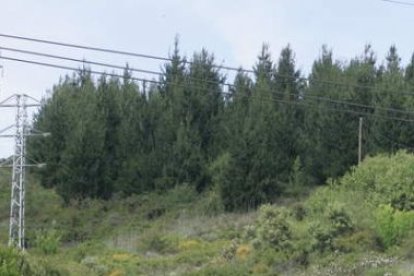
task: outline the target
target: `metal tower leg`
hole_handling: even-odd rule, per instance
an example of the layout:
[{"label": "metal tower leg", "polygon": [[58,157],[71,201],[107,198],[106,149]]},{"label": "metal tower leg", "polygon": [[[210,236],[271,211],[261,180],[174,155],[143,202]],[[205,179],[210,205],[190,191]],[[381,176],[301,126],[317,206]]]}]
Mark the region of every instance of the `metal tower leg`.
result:
[{"label": "metal tower leg", "polygon": [[9,245],[14,245],[23,250],[25,242],[24,233],[24,214],[25,210],[24,206],[25,190],[25,139],[26,133],[27,114],[25,102],[25,98],[20,95],[16,95],[16,104],[17,108],[16,121],[15,148],[13,158],[12,184],[11,199],[10,216]]}]

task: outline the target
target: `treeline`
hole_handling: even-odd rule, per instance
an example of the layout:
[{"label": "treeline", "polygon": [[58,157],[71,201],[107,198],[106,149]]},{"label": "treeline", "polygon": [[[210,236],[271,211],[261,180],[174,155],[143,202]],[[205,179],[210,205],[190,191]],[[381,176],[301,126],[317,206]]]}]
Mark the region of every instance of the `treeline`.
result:
[{"label": "treeline", "polygon": [[124,196],[151,191],[167,191],[177,185],[191,185],[200,192],[209,191],[216,192],[227,210],[250,208],[288,194],[297,194],[312,185],[324,183],[325,179],[338,177],[357,162],[358,134],[359,117],[364,117],[363,138],[363,154],[395,151],[400,148],[414,147],[414,79],[414,56],[407,67],[403,68],[395,47],[391,47],[385,61],[379,64],[371,47],[367,46],[362,55],[345,62],[335,61],[331,52],[325,46],[307,78],[296,68],[294,53],[289,46],[283,49],[277,61],[272,60],[268,47],[263,46],[252,74],[239,70],[231,86],[211,54],[204,50],[187,60],[181,56],[177,44],[170,61],[163,66],[164,74],[154,83],[138,85],[126,69],[123,78],[102,76],[95,81],[87,70],[61,80],[35,117],[34,128],[52,133],[50,137],[29,139],[28,151],[31,159],[45,161],[48,165],[38,172],[44,186],[56,189],[66,202],[87,197],[109,199],[116,194]]}]

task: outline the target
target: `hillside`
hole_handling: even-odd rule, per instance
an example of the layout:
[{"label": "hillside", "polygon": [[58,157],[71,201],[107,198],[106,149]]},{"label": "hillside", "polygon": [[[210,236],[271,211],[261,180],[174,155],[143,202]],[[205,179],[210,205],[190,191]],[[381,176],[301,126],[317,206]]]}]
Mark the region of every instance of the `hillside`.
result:
[{"label": "hillside", "polygon": [[[18,268],[23,269],[27,275],[291,275],[412,275],[414,271],[414,238],[412,234],[414,215],[412,200],[412,184],[414,177],[414,156],[403,151],[392,156],[380,155],[373,158],[367,158],[361,166],[353,169],[338,181],[330,181],[327,186],[315,189],[307,198],[292,198],[270,205],[263,205],[259,210],[246,213],[223,213],[216,195],[212,193],[199,194],[189,186],[180,186],[167,193],[148,193],[121,200],[113,199],[109,201],[89,200],[66,204],[51,190],[42,189],[34,180],[29,182],[27,202],[27,232],[29,249],[22,255],[4,248],[0,249],[0,275],[19,275]],[[3,215],[8,213],[8,176],[3,173],[1,184],[1,212],[2,216],[0,234],[2,247],[7,243],[7,221]]]}]

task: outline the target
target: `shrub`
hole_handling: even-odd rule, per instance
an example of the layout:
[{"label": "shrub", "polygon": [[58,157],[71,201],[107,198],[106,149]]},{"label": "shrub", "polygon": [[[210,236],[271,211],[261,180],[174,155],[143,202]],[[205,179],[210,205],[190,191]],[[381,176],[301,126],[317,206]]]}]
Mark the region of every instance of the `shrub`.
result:
[{"label": "shrub", "polygon": [[200,209],[200,213],[207,215],[212,216],[220,214],[224,212],[224,206],[221,198],[220,193],[217,188],[212,188],[212,189],[203,194],[199,204],[198,205]]},{"label": "shrub", "polygon": [[279,208],[266,204],[261,207],[259,213],[257,224],[257,236],[260,241],[264,244],[266,244],[277,250],[284,251],[291,249],[291,241],[292,235],[290,226],[287,220],[289,213],[285,208]]},{"label": "shrub", "polygon": [[309,228],[310,235],[312,236],[314,240],[313,242],[312,249],[321,253],[329,251],[333,251],[334,247],[333,245],[334,237],[332,230],[327,227],[324,227],[319,224],[315,224]]},{"label": "shrub", "polygon": [[375,229],[376,231],[382,246],[386,249],[401,242],[402,240],[414,226],[414,211],[401,211],[397,209],[394,209],[391,205],[387,204],[388,205],[380,205],[377,209],[375,213]]},{"label": "shrub", "polygon": [[306,217],[307,213],[307,211],[304,205],[300,203],[296,203],[292,208],[292,215],[296,220],[301,221]]},{"label": "shrub", "polygon": [[16,276],[25,275],[32,275],[29,264],[25,258],[21,253],[14,249],[10,248],[0,248],[0,275]]},{"label": "shrub", "polygon": [[341,235],[346,234],[352,232],[354,227],[350,217],[343,207],[340,208],[336,207],[334,208],[333,208],[329,211],[328,216],[332,229],[332,233],[335,237]]},{"label": "shrub", "polygon": [[298,156],[297,156],[292,166],[292,172],[289,181],[289,185],[286,190],[285,193],[292,196],[297,196],[304,193],[304,188],[307,183],[307,179],[305,171],[304,171],[302,162],[300,157]]},{"label": "shrub", "polygon": [[53,229],[52,230],[48,230],[38,231],[35,236],[35,247],[41,250],[45,255],[53,254],[57,253],[60,243],[61,237],[60,233],[57,230]]},{"label": "shrub", "polygon": [[362,192],[365,196],[368,202],[376,206],[383,204],[390,204],[393,208],[401,210],[410,210],[414,209],[413,183],[414,175],[414,155],[406,153],[405,151],[400,151],[391,156],[384,154],[373,157],[366,158],[361,166],[356,167],[353,171],[345,175],[340,182],[346,189],[358,191]]},{"label": "shrub", "polygon": [[322,220],[317,223],[313,224],[309,229],[310,234],[314,239],[313,245],[313,249],[322,253],[328,251],[333,251],[337,249],[334,242],[336,238],[351,233],[354,229],[354,227],[350,217],[343,207],[333,206],[321,217]]},{"label": "shrub", "polygon": [[360,230],[362,231],[357,231],[348,235],[336,238],[334,242],[334,248],[340,251],[345,253],[354,252],[365,252],[372,249],[374,250],[377,249],[376,246],[375,233],[369,230]]},{"label": "shrub", "polygon": [[237,240],[232,240],[231,244],[230,244],[223,249],[222,254],[221,254],[223,258],[227,261],[229,261],[233,259],[236,255],[237,250],[239,246],[239,244]]}]

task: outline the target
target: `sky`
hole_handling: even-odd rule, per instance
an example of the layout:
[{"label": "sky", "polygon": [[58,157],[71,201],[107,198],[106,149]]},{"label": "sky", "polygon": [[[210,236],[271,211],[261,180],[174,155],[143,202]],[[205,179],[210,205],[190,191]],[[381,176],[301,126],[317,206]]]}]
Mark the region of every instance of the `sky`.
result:
[{"label": "sky", "polygon": [[[365,45],[371,43],[381,63],[390,46],[395,44],[404,64],[409,61],[414,50],[414,36],[409,34],[414,23],[414,5],[400,5],[380,0],[315,0],[311,1],[297,0],[149,0],[70,0],[19,0],[15,1],[2,1],[0,8],[0,33],[66,42],[128,51],[159,56],[168,56],[172,49],[174,38],[179,35],[181,52],[187,56],[204,48],[215,55],[217,63],[222,65],[249,68],[253,66],[263,43],[268,43],[275,61],[284,46],[290,45],[295,52],[297,68],[306,74],[310,71],[313,62],[320,54],[322,45],[327,45],[333,52],[335,58],[344,61],[362,54]],[[46,97],[60,77],[71,72],[8,61],[0,58],[0,64],[3,68],[0,77],[0,101],[15,93],[24,93],[38,99]],[[0,47],[9,47],[123,65],[127,63],[132,67],[159,71],[162,65],[159,61],[106,54],[21,41],[0,37]],[[76,67],[81,64],[59,61],[13,53],[2,50],[2,56],[35,60]],[[0,130],[13,123],[15,114],[13,109],[0,108]],[[0,157],[10,156],[13,151],[13,141],[2,138],[0,142]],[[148,77],[136,73],[134,77]],[[91,67],[96,70],[104,70],[98,67]]]}]

